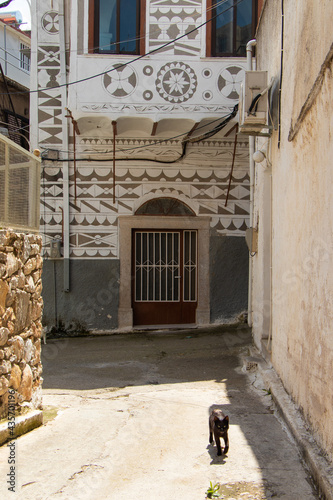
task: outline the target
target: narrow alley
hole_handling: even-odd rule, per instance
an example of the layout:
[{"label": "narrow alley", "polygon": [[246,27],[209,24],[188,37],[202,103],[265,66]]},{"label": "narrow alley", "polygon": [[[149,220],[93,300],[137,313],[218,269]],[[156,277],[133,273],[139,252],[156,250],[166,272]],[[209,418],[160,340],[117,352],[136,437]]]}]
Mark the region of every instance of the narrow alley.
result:
[{"label": "narrow alley", "polygon": [[[263,499],[274,498],[307,500],[317,498],[296,447],[276,415],[269,391],[263,387],[258,374],[246,370],[246,358],[251,354],[251,333],[247,328],[225,330],[194,330],[167,332],[139,332],[133,334],[48,340],[43,347],[44,381],[43,385],[44,425],[17,439],[18,485],[15,498],[40,500],[51,499],[130,499],[195,500],[204,499],[211,482],[213,486],[219,483],[221,498]],[[227,455],[217,456],[216,447],[208,444],[208,417],[211,408],[221,408],[230,418],[230,449]],[[1,476],[6,477],[8,448],[4,445],[0,450]],[[1,498],[9,498],[6,484],[1,482]]]}]

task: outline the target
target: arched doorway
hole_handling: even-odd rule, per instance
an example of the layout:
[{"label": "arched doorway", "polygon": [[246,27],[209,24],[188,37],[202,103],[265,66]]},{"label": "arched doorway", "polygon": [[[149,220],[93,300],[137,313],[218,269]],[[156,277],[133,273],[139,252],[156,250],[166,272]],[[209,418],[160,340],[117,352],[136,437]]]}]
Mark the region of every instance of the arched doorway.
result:
[{"label": "arched doorway", "polygon": [[190,207],[178,200],[171,198],[159,198],[150,201],[139,207],[135,216],[119,218],[120,252],[120,288],[119,327],[142,325],[176,325],[209,323],[209,217],[198,218]]}]

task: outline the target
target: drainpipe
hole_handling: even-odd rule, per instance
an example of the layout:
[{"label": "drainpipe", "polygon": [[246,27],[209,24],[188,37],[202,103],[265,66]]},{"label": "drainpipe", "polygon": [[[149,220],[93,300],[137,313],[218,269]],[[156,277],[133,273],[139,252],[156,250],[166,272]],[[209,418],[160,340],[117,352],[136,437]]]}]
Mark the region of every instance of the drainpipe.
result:
[{"label": "drainpipe", "polygon": [[[63,162],[63,263],[64,267],[63,271],[64,287],[63,285],[64,292],[70,292],[70,280],[69,249],[69,180],[69,162]],[[59,1],[59,24],[60,46],[60,51],[61,57],[60,61],[61,75],[61,85],[67,84],[66,65],[65,27],[64,16],[64,0]],[[65,110],[67,109],[67,85],[62,88],[62,97],[63,113],[62,118],[63,138],[63,142],[62,144],[64,151],[68,151],[68,123]]]},{"label": "drainpipe", "polygon": [[[254,163],[253,156],[255,149],[255,136],[249,136],[249,159],[250,181],[250,227],[253,228],[253,215],[254,193]],[[250,254],[249,261],[249,273],[248,296],[248,324],[251,328],[252,324],[252,258]],[[257,40],[253,39],[248,42],[246,47],[247,63],[247,70],[250,71],[253,69],[252,52],[253,47],[256,46]]]}]

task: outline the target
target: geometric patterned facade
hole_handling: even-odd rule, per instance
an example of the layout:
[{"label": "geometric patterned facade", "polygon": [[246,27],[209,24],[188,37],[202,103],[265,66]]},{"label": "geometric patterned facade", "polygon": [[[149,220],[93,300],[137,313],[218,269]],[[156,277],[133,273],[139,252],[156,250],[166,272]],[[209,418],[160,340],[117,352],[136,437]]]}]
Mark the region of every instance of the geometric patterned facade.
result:
[{"label": "geometric patterned facade", "polygon": [[[100,135],[83,126],[83,132],[76,136],[77,161],[76,166],[76,201],[74,197],[74,163],[69,164],[70,173],[69,198],[70,245],[69,254],[71,258],[118,258],[117,237],[118,215],[132,215],[139,200],[155,196],[172,196],[192,204],[197,215],[210,215],[212,228],[224,235],[243,236],[249,220],[249,180],[247,172],[247,159],[248,149],[246,139],[238,139],[235,165],[227,207],[225,201],[228,187],[234,141],[234,133],[227,138],[213,138],[189,146],[187,155],[182,162],[168,165],[131,161],[131,158],[176,156],[181,149],[180,139],[171,139],[161,143],[159,138],[151,137],[116,137],[116,202],[113,203],[112,159],[110,154],[113,144],[111,121],[128,114],[145,117],[162,117],[192,118],[197,124],[206,115],[216,120],[230,111],[238,100],[245,65],[243,60],[218,59],[201,61],[203,30],[192,31],[203,22],[202,10],[204,6],[202,0],[183,0],[178,2],[151,0],[147,5],[147,17],[150,23],[146,46],[148,52],[177,38],[182,37],[146,59],[133,63],[120,59],[112,63],[112,56],[96,57],[89,55],[89,67],[85,57],[77,56],[76,71],[66,77],[68,81],[88,77],[87,81],[68,87],[69,102],[74,101],[73,113],[81,120],[103,115],[109,124]],[[37,62],[39,91],[38,96],[38,146],[49,156],[48,150],[62,150],[67,127],[63,119],[65,111],[65,88],[59,86],[64,55],[60,49],[59,18],[56,1],[38,4],[38,51]],[[62,239],[63,201],[62,164],[44,161],[41,200],[41,224],[46,250],[51,239]],[[80,158],[107,151],[111,162],[83,162]],[[59,153],[59,158],[70,156],[70,152]],[[82,31],[88,31],[86,19]],[[72,129],[68,121],[68,131],[72,137]],[[90,79],[91,73],[101,75]]]},{"label": "geometric patterned facade", "polygon": [[196,56],[200,55],[201,50],[200,43],[200,33],[197,31],[193,32],[192,30],[202,23],[202,0],[184,0],[180,2],[166,2],[163,0],[152,0],[149,4],[149,23],[150,27],[148,47],[149,51],[153,50],[158,47],[189,32],[191,33],[161,50],[163,54],[174,55],[187,55]]},{"label": "geometric patterned facade", "polygon": [[[205,22],[206,0],[146,0],[145,52],[150,54],[144,57],[89,53],[89,0],[73,0],[70,5],[65,2],[65,31],[63,31],[58,0],[34,1],[33,5],[37,26],[34,42],[36,50],[35,70],[38,92],[31,95],[31,105],[38,108],[38,122],[32,125],[36,142],[42,153],[41,208],[41,230],[44,240],[44,256],[50,256],[50,243],[57,240],[65,244],[61,252],[79,265],[87,261],[116,266],[123,250],[119,246],[119,216],[133,216],[141,205],[155,198],[175,198],[189,206],[198,218],[209,216],[211,230],[215,236],[244,238],[249,222],[250,185],[248,171],[248,138],[238,136],[232,179],[229,187],[235,140],[236,117],[218,135],[188,144],[185,156],[177,162],[182,150],[182,141],[187,134],[192,138],[210,130],[231,113],[239,99],[240,87],[246,65],[245,58],[205,58],[205,25],[194,31]],[[64,207],[68,216],[69,235],[64,224]],[[78,127],[75,133],[72,121],[65,115],[72,116]],[[113,173],[113,147],[116,159]]]},{"label": "geometric patterned facade", "polygon": [[[211,219],[211,227],[221,234],[232,236],[243,236],[248,225],[249,215],[249,178],[246,169],[240,167],[242,156],[246,159],[249,145],[245,142],[238,145],[237,162],[234,168],[227,206],[225,204],[230,177],[231,157],[227,158],[226,165],[211,169],[212,160],[204,161],[210,166],[203,165],[203,159],[200,167],[182,166],[175,164],[157,168],[145,165],[135,166],[125,166],[122,162],[118,162],[116,168],[116,203],[113,205],[113,188],[112,165],[93,165],[80,162],[76,174],[76,202],[74,198],[74,174],[70,178],[70,256],[76,258],[118,258],[117,238],[118,224],[117,215],[133,215],[138,206],[149,198],[166,196],[176,198],[191,206],[197,215],[209,215]],[[62,228],[62,167],[45,166],[42,184],[41,207],[41,218],[47,243],[52,239],[60,239]],[[220,161],[218,156],[223,156],[222,145],[228,150],[234,141],[218,141],[218,147],[215,151],[215,162]],[[133,141],[121,141],[123,146]],[[212,155],[213,146],[208,149]]]}]

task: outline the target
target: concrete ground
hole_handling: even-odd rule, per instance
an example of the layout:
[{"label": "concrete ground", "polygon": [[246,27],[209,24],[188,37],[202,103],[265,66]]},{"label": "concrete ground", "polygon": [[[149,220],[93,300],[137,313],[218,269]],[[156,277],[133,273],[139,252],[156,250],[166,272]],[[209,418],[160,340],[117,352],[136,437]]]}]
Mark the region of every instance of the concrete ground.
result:
[{"label": "concrete ground", "polygon": [[[220,329],[161,332],[139,332],[131,334],[49,340],[43,347],[43,361],[44,371],[43,398],[46,418],[43,426],[17,439],[15,448],[16,458],[15,493],[8,491],[5,477],[9,472],[9,446],[0,447],[0,499],[77,499],[194,500],[205,499],[210,484],[220,484],[220,498],[260,500],[274,498],[293,500],[317,499],[308,471],[303,466],[297,447],[276,415],[270,394],[265,389],[258,374],[243,370],[243,359],[250,354],[251,333],[242,327],[226,330]],[[230,449],[227,455],[216,456],[216,447],[208,444],[208,416],[211,408],[221,408],[230,418]]]}]

